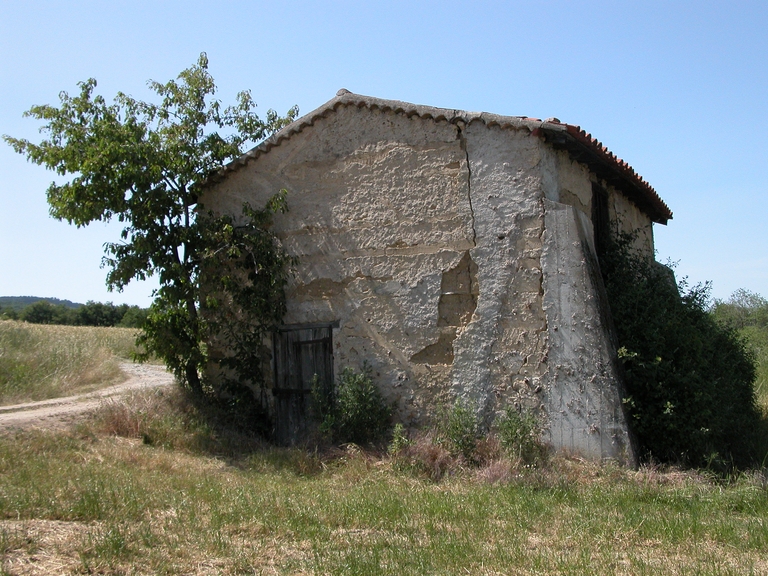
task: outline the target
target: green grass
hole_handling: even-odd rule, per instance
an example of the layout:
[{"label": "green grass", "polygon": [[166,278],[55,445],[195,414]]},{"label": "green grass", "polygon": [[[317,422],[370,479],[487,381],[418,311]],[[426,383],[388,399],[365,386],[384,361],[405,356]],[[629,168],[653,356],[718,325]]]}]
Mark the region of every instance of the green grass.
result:
[{"label": "green grass", "polygon": [[[397,468],[390,459],[352,447],[319,455],[299,450],[269,448],[233,435],[190,405],[177,390],[135,397],[122,408],[112,404],[96,418],[67,433],[24,432],[0,437],[0,519],[0,547],[8,573],[30,556],[55,559],[60,570],[103,573],[330,574],[762,574],[768,572],[768,492],[764,475],[746,473],[723,481],[697,474],[648,468],[635,471],[555,457],[537,469],[508,463],[510,472],[501,482],[487,482],[496,477],[483,469],[457,468],[438,483]],[[49,543],[46,530],[56,532],[58,545]]]},{"label": "green grass", "polygon": [[119,359],[129,359],[134,349],[135,330],[129,329],[44,325],[37,325],[11,320],[0,320],[0,405],[39,400],[90,390],[97,387],[118,382],[122,377],[119,367]]},{"label": "green grass", "polygon": [[768,411],[768,329],[762,328],[755,326],[748,326],[740,330],[741,335],[745,339],[755,356],[757,371],[755,383],[755,390],[758,402],[762,406],[764,410]]}]

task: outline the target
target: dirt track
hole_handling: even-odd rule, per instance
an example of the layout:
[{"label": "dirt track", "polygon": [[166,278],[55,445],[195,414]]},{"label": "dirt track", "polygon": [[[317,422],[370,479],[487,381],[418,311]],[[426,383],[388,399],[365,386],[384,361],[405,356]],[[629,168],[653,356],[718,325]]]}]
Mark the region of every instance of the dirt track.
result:
[{"label": "dirt track", "polygon": [[142,388],[151,388],[170,385],[174,380],[173,376],[167,372],[164,366],[147,364],[122,363],[121,368],[128,376],[127,380],[121,384],[84,394],[29,403],[6,406],[0,406],[0,430],[7,429],[36,427],[41,428],[57,428],[70,422],[83,413],[95,409],[107,398]]}]

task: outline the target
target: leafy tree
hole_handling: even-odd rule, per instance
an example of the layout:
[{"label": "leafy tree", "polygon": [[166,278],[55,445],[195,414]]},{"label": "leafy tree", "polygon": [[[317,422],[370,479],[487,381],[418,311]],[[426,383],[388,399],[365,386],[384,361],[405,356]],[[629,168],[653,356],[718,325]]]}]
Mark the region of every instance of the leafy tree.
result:
[{"label": "leafy tree", "polygon": [[760,295],[741,288],[735,292],[726,300],[715,300],[710,313],[718,323],[728,329],[734,329],[744,338],[755,357],[757,362],[757,378],[755,384],[756,393],[764,411],[768,417],[768,300]]},{"label": "leafy tree", "polygon": [[18,312],[12,308],[4,308],[3,311],[3,317],[7,320],[18,320],[19,316]]},{"label": "leafy tree", "polygon": [[18,319],[18,313],[15,309],[8,307],[4,307],[0,312],[0,317],[4,319],[10,320],[14,320]]},{"label": "leafy tree", "polygon": [[61,304],[55,305],[44,300],[40,300],[24,308],[18,317],[22,320],[30,323],[41,324],[57,324],[62,325],[73,324],[74,314],[74,310],[68,308]]},{"label": "leafy tree", "polygon": [[141,328],[147,318],[148,310],[135,305],[127,308],[125,312],[122,316],[118,325],[125,328]]},{"label": "leafy tree", "polygon": [[727,301],[715,300],[712,309],[712,313],[719,323],[735,329],[740,330],[750,327],[761,329],[768,329],[768,301],[760,295],[745,289],[739,289],[731,295]]},{"label": "leafy tree", "polygon": [[[143,341],[150,351],[160,355],[181,381],[185,381],[196,392],[203,393],[199,370],[207,360],[207,322],[200,312],[202,297],[200,277],[206,255],[213,254],[222,233],[234,224],[228,219],[198,216],[203,212],[198,203],[203,181],[227,162],[240,156],[248,147],[290,122],[298,114],[295,107],[283,118],[270,109],[264,121],[255,114],[255,105],[249,92],[238,93],[236,105],[225,107],[213,97],[216,89],[203,53],[197,63],[166,84],[150,81],[149,86],[159,97],[159,103],[142,102],[119,92],[111,105],[94,92],[97,83],[93,78],[79,84],[80,93],[73,97],[62,91],[59,106],[34,106],[24,115],[46,122],[41,131],[49,137],[38,144],[4,135],[6,142],[29,160],[71,178],[63,184],[53,182],[46,191],[52,217],[80,226],[116,218],[124,224],[121,241],[105,245],[108,288],[120,290],[132,280],[157,275],[160,283],[144,326]],[[269,218],[248,219],[246,214],[242,226],[262,228]],[[237,258],[236,250],[227,253],[227,257]],[[257,264],[262,254],[254,254]]]},{"label": "leafy tree", "polygon": [[103,303],[93,301],[89,301],[76,309],[74,323],[78,325],[89,326],[100,326],[105,327],[118,325],[125,311],[111,302]]},{"label": "leafy tree", "polygon": [[619,357],[623,364],[628,397],[626,401],[631,425],[638,440],[641,455],[663,461],[699,466],[748,466],[761,457],[756,451],[756,435],[759,418],[753,387],[755,376],[754,359],[734,330],[718,324],[708,312],[708,285],[701,285],[688,289],[684,283],[676,287],[669,269],[631,250],[632,236],[622,236],[612,242],[600,263],[620,346]]}]

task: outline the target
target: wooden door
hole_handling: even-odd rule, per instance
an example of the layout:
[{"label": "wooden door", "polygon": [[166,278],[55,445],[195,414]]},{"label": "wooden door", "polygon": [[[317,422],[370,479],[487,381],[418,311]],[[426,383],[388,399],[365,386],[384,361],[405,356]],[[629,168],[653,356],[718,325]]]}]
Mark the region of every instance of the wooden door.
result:
[{"label": "wooden door", "polygon": [[275,370],[275,434],[277,442],[284,445],[294,445],[303,441],[311,427],[309,420],[312,387],[315,379],[321,387],[329,387],[333,385],[332,327],[328,325],[312,325],[283,328],[274,335]]}]

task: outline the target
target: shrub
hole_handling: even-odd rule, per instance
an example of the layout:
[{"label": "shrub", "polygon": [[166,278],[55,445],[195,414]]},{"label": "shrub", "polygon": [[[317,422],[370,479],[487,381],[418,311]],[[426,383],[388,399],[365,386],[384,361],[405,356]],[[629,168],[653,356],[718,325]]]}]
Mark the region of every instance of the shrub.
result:
[{"label": "shrub", "polygon": [[679,287],[672,281],[669,269],[632,251],[632,236],[624,235],[614,239],[601,258],[601,268],[620,345],[619,358],[623,365],[627,395],[625,402],[631,426],[636,436],[640,455],[660,461],[698,466],[746,466],[752,464],[756,457],[753,441],[759,416],[756,408],[752,384],[755,376],[755,364],[743,342],[733,330],[718,324],[707,311],[708,285],[697,285],[689,290],[683,281]]},{"label": "shrub", "polygon": [[73,319],[75,311],[61,304],[57,305],[52,304],[47,301],[43,300],[34,303],[23,309],[20,315],[20,319],[33,324],[48,324],[69,325],[74,324]]},{"label": "shrub", "polygon": [[496,420],[495,424],[501,446],[509,456],[517,459],[526,464],[532,464],[538,462],[545,455],[545,448],[539,440],[540,428],[538,421],[535,415],[527,411],[519,411],[509,405],[501,417]]},{"label": "shrub", "polygon": [[388,454],[392,456],[396,456],[402,452],[407,447],[412,444],[411,440],[408,437],[404,427],[401,423],[397,423],[393,430],[392,439],[388,447]]},{"label": "shrub", "polygon": [[475,458],[475,453],[478,437],[478,423],[473,403],[466,403],[459,398],[450,409],[443,409],[440,414],[437,426],[438,440],[446,445],[451,454],[463,456],[467,462],[473,462]]},{"label": "shrub", "polygon": [[740,289],[733,293],[727,301],[715,300],[710,312],[717,322],[726,327],[735,329],[739,335],[743,337],[756,359],[757,377],[754,385],[758,403],[762,405],[763,410],[768,410],[768,300],[761,296],[744,289]]},{"label": "shrub", "polygon": [[380,392],[372,381],[370,369],[366,365],[360,374],[348,367],[343,370],[339,378],[335,389],[325,390],[318,386],[317,381],[313,387],[313,411],[320,424],[320,432],[335,441],[362,444],[374,443],[381,440],[386,433],[391,415],[391,409],[385,402]]}]

